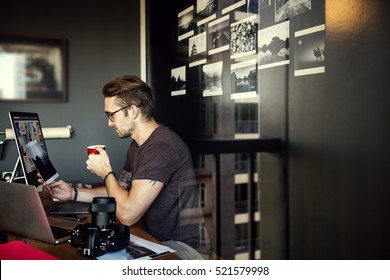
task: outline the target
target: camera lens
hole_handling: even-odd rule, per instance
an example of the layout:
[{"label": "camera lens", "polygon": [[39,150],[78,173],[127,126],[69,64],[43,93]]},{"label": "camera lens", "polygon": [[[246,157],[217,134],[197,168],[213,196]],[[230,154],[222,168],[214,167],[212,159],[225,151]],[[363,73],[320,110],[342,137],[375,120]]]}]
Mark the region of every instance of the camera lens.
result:
[{"label": "camera lens", "polygon": [[92,202],[91,206],[92,220],[92,224],[101,229],[105,229],[109,230],[112,229],[116,221],[115,212],[116,214],[116,202],[114,197],[95,197]]}]

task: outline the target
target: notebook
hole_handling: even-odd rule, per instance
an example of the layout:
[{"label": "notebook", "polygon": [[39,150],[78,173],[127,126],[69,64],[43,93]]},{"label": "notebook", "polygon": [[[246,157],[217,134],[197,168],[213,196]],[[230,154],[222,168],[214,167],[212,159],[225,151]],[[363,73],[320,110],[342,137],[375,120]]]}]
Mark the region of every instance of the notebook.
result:
[{"label": "notebook", "polygon": [[[10,111],[9,116],[10,120],[15,137],[15,141],[19,156],[19,160],[21,165],[25,181],[26,184],[38,187],[39,185],[37,173],[38,171],[44,179],[46,183],[49,183],[56,179],[59,175],[49,158],[48,150],[46,146],[40,121],[38,114],[33,112],[20,112]],[[53,208],[49,213],[62,215],[69,214],[82,214],[89,213],[89,203],[71,202],[63,202],[53,199]]]},{"label": "notebook", "polygon": [[0,181],[0,203],[1,207],[0,214],[0,229],[4,231],[17,234],[49,243],[56,244],[70,240],[71,232],[79,223],[79,222],[48,216],[46,214],[38,192],[35,186],[23,184]]}]

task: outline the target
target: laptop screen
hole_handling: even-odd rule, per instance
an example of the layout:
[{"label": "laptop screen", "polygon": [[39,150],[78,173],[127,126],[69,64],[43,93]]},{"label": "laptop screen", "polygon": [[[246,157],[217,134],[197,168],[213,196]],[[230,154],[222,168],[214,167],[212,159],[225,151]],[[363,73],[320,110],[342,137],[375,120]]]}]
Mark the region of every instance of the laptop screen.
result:
[{"label": "laptop screen", "polygon": [[9,112],[9,115],[15,138],[15,141],[26,183],[32,185],[39,186],[37,172],[39,172],[47,183],[52,182],[59,175],[50,161],[48,155],[43,134],[38,115],[37,113],[23,112]]}]

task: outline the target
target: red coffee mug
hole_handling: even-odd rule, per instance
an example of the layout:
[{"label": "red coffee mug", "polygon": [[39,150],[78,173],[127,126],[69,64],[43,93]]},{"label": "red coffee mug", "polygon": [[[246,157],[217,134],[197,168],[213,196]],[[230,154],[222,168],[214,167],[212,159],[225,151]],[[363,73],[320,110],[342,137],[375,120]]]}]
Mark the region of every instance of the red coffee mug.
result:
[{"label": "red coffee mug", "polygon": [[92,145],[87,147],[87,151],[88,155],[91,154],[99,154],[98,150],[95,148],[99,147],[103,149],[105,149],[105,145]]}]

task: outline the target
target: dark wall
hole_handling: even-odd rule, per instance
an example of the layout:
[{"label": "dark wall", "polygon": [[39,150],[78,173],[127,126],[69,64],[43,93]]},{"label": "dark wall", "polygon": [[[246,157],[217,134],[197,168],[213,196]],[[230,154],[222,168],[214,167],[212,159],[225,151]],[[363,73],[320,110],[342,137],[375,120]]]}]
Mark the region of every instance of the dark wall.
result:
[{"label": "dark wall", "polygon": [[[390,132],[388,124],[390,97],[387,93],[389,56],[388,52],[389,24],[387,13],[389,6],[387,1],[376,0],[369,3],[363,0],[349,1],[326,0],[323,9],[326,25],[325,52],[325,73],[294,77],[293,56],[290,66],[261,71],[261,135],[279,137],[285,142],[286,153],[279,157],[267,154],[261,157],[261,241],[262,259],[378,259],[390,257],[389,247],[390,243],[388,221],[390,207],[387,201],[390,193],[388,172],[390,148],[387,142]],[[152,24],[148,28],[150,33],[149,74],[153,86],[165,95],[158,102],[164,105],[161,109],[168,113],[160,115],[184,135],[191,137],[195,134],[194,129],[198,127],[196,110],[194,116],[190,114],[201,101],[200,97],[169,98],[170,88],[168,82],[171,68],[176,67],[185,59],[182,48],[171,40],[176,40],[175,33],[177,14],[186,4],[181,2],[181,8],[175,1],[153,2],[153,8],[149,7]],[[323,23],[323,19],[303,15],[293,21],[293,31]],[[161,13],[162,5],[171,7],[167,13]],[[219,105],[223,110],[225,100],[221,96]],[[322,1],[311,1],[313,6]],[[195,93],[200,89],[191,88]]]},{"label": "dark wall", "polygon": [[[154,89],[156,96],[155,116],[157,120],[168,125],[182,137],[189,139],[197,136],[199,124],[199,113],[200,96],[187,94],[187,95],[171,98],[171,86],[170,82],[172,68],[182,66],[182,62],[187,60],[188,56],[187,52],[189,47],[185,44],[177,44],[177,38],[178,34],[177,27],[177,14],[181,7],[185,6],[189,1],[184,1],[178,5],[177,1],[166,1],[163,3],[159,1],[146,1],[147,7],[147,40],[148,44],[147,55],[148,65],[147,69],[148,73],[148,79]],[[197,92],[199,86],[200,72],[199,75],[188,76],[187,85],[187,90],[191,90],[191,92]],[[167,9],[162,12],[163,7]]]},{"label": "dark wall", "polygon": [[[112,129],[107,126],[107,119],[104,113],[104,99],[101,93],[102,85],[112,78],[126,74],[140,75],[140,43],[139,39],[140,19],[140,10],[139,1],[131,1],[115,0],[106,2],[92,1],[91,0],[74,3],[67,1],[49,1],[40,0],[20,3],[16,1],[7,1],[2,4],[0,22],[0,34],[5,34],[27,36],[66,38],[68,42],[68,101],[63,103],[28,102],[8,102],[0,101],[0,131],[10,127],[8,116],[9,110],[31,111],[38,112],[43,127],[61,126],[72,125],[74,132],[71,139],[61,140],[54,139],[46,141],[51,159],[55,165],[62,178],[69,180],[79,180],[85,182],[100,182],[101,179],[87,171],[85,167],[86,155],[86,146],[92,144],[106,144],[114,169],[119,171],[124,161],[124,156],[130,140],[120,140]],[[7,141],[4,158],[0,162],[0,171],[12,171],[17,158],[17,152],[13,141]]]},{"label": "dark wall", "polygon": [[389,258],[389,229],[388,224],[390,209],[388,202],[390,182],[388,172],[390,150],[387,142],[390,132],[388,123],[390,98],[388,94],[388,68],[390,56],[387,51],[389,44],[388,39],[390,34],[388,14],[389,2],[379,0],[367,2],[362,0],[346,2],[342,1],[326,1],[326,74],[316,77],[295,78],[291,83],[289,95],[289,157],[290,229],[290,244],[291,258],[364,259]]}]

